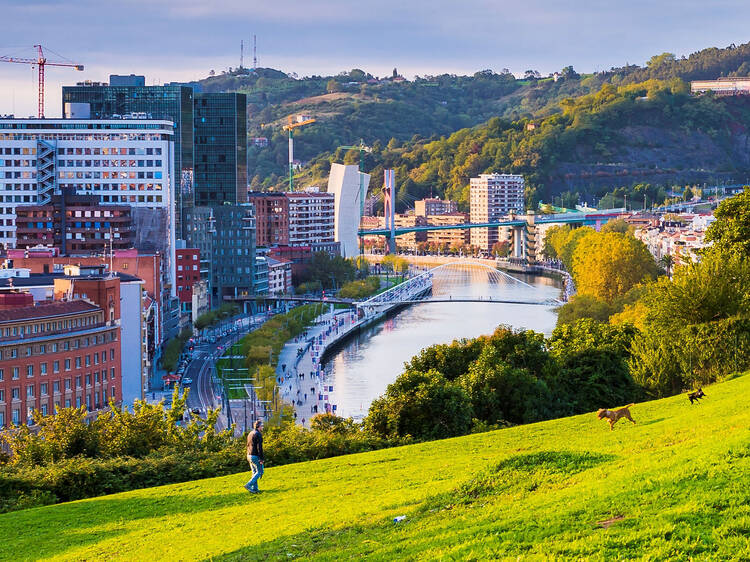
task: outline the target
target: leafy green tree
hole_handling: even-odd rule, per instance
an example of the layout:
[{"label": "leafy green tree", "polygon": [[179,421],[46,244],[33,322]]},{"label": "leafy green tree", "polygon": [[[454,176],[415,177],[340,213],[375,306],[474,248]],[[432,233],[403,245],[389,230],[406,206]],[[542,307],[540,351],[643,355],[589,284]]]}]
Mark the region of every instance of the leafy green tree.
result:
[{"label": "leafy green tree", "polygon": [[450,437],[468,433],[471,427],[472,409],[469,399],[464,391],[458,386],[450,382],[437,371],[430,371],[426,373],[408,371],[396,379],[387,389],[385,395],[373,401],[364,422],[366,428],[378,436],[411,436],[417,439],[432,439]]},{"label": "leafy green tree", "polygon": [[427,372],[433,370],[439,372],[449,381],[453,381],[468,371],[470,365],[478,358],[483,346],[483,340],[479,339],[453,341],[451,344],[437,344],[424,349],[405,364],[405,371]]},{"label": "leafy green tree", "polygon": [[487,345],[483,350],[479,358],[471,366],[468,373],[459,378],[459,383],[470,398],[475,418],[492,424],[503,421],[518,424],[554,417],[555,413],[552,407],[553,402],[548,388],[544,381],[538,378],[527,369],[515,367],[506,362],[504,351]]},{"label": "leafy green tree", "polygon": [[664,329],[713,321],[750,312],[750,261],[741,258],[738,254],[722,255],[716,252],[710,252],[701,262],[688,264],[677,268],[671,281],[664,276],[643,295],[643,301],[647,309],[647,322]]},{"label": "leafy green tree", "polygon": [[591,235],[583,239],[574,251],[572,273],[579,293],[591,295],[611,303],[618,297],[623,295],[636,285],[656,276],[657,268],[652,255],[648,251],[643,243],[631,236],[615,232]]},{"label": "leafy green tree", "polygon": [[580,413],[617,405],[624,405],[642,398],[642,392],[631,376],[622,354],[611,349],[597,348],[590,348],[585,350],[563,355],[561,361],[559,373],[550,384],[558,396],[564,396],[571,406],[571,413]]},{"label": "leafy green tree", "polygon": [[578,294],[573,296],[570,300],[557,309],[558,316],[557,321],[557,326],[561,326],[574,323],[581,319],[590,319],[600,322],[607,322],[614,311],[614,307],[602,299],[592,295]]},{"label": "leafy green tree", "polygon": [[607,222],[601,227],[600,231],[601,233],[614,232],[625,234],[632,233],[635,229],[630,225],[623,219],[616,219]]},{"label": "leafy green tree", "polygon": [[624,358],[628,356],[630,345],[638,331],[631,325],[611,325],[604,323],[600,323],[590,319],[583,319],[570,324],[566,324],[556,327],[547,342],[550,352],[558,358],[593,350],[611,350]]},{"label": "leafy green tree", "polygon": [[713,214],[716,219],[707,229],[705,237],[706,241],[712,243],[711,251],[721,253],[733,254],[746,259],[750,256],[750,187],[746,187],[742,193],[721,202]]}]

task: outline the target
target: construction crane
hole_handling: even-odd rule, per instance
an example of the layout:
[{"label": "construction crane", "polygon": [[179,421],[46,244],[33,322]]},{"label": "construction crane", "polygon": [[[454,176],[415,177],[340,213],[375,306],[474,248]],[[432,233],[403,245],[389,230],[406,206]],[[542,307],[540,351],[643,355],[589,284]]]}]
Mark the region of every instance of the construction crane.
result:
[{"label": "construction crane", "polygon": [[85,67],[81,64],[62,61],[48,61],[44,53],[42,45],[33,45],[37,52],[37,58],[24,58],[8,56],[0,56],[0,62],[36,65],[38,68],[38,117],[43,119],[45,106],[44,99],[45,66],[54,66],[71,67],[78,71],[83,71]]},{"label": "construction crane", "polygon": [[[359,150],[360,159],[359,157],[360,201],[360,221],[364,214],[364,203],[366,194],[364,192],[364,179],[363,175],[364,171],[364,153],[372,153],[372,148],[365,145],[361,138],[358,146],[339,146],[338,149]],[[363,246],[361,236],[360,237],[360,253],[363,253]]]},{"label": "construction crane", "polygon": [[288,124],[283,127],[283,130],[288,131],[289,153],[289,192],[293,191],[293,130],[300,127],[316,122],[314,118],[294,122],[292,116],[288,116]]}]

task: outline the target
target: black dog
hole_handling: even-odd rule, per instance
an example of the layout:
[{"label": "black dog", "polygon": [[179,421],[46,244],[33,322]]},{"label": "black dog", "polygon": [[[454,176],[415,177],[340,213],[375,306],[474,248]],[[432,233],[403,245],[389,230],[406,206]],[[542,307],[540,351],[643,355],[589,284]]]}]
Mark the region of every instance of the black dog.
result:
[{"label": "black dog", "polygon": [[689,398],[691,404],[706,396],[702,390],[702,388],[699,388],[698,390],[688,394],[688,398]]}]

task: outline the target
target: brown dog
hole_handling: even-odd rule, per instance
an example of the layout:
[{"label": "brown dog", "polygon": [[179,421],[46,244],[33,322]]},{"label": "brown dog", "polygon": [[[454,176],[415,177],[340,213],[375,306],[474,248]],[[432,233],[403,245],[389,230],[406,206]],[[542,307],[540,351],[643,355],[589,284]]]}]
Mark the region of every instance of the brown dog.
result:
[{"label": "brown dog", "polygon": [[635,405],[631,403],[631,404],[616,410],[600,409],[597,412],[597,418],[601,420],[606,418],[610,425],[610,430],[613,430],[613,426],[620,418],[626,418],[634,424],[636,423],[631,416],[629,408]]}]

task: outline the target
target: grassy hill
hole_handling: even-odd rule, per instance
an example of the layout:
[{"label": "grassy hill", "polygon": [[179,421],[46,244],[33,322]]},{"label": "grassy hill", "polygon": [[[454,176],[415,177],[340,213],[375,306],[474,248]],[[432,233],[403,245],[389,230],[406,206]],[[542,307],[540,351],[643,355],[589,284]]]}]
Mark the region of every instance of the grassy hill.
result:
[{"label": "grassy hill", "polygon": [[[0,559],[214,560],[257,559],[341,559],[364,556],[380,559],[518,559],[690,559],[737,560],[750,558],[750,374],[706,389],[707,396],[700,405],[690,405],[684,395],[636,405],[631,411],[638,425],[620,421],[613,430],[590,414],[447,440],[268,469],[261,484],[264,494],[251,497],[242,487],[247,475],[236,475],[144,490],[0,515]],[[398,515],[407,515],[401,523],[392,521]]]}]

